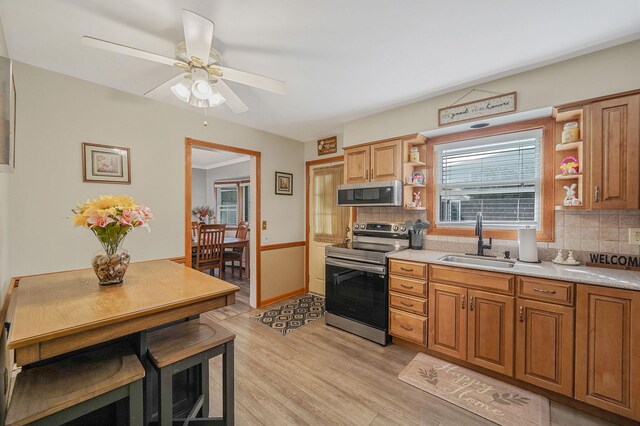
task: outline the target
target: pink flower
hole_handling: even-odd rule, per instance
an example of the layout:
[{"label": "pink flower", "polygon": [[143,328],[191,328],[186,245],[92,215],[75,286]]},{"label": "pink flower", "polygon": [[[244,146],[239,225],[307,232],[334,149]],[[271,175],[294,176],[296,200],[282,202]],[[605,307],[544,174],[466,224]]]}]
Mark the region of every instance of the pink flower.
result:
[{"label": "pink flower", "polygon": [[108,224],[116,222],[115,220],[108,216],[102,216],[98,213],[94,211],[87,220],[87,224],[88,224],[90,228],[96,227],[105,228]]}]

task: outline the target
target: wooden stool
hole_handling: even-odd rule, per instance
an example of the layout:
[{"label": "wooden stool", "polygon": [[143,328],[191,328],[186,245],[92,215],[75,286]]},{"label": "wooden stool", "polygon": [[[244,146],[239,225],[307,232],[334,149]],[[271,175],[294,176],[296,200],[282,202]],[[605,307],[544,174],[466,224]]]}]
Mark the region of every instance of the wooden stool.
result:
[{"label": "wooden stool", "polygon": [[129,425],[143,425],[143,390],[142,381],[145,372],[137,357],[127,344],[118,344],[87,353],[81,354],[49,364],[23,370],[17,376],[6,418],[6,426],[15,426],[28,424],[39,425],[60,425],[128,397],[129,413]]},{"label": "wooden stool", "polygon": [[[151,362],[159,376],[159,426],[172,425],[173,420],[180,421],[190,424],[206,424],[221,423],[225,425],[233,425],[234,421],[234,343],[235,335],[227,330],[211,321],[200,318],[157,330],[148,335],[148,352]],[[174,374],[195,366],[199,366],[200,373],[201,395],[192,409],[187,418],[173,419],[172,378]],[[223,355],[223,418],[209,418],[209,360],[221,354]],[[202,408],[202,417],[195,417]]]}]

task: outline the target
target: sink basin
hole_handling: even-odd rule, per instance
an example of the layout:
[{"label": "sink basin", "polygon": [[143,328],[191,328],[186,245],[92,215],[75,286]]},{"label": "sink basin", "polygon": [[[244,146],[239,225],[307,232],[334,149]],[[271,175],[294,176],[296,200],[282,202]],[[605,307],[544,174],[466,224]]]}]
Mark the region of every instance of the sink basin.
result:
[{"label": "sink basin", "polygon": [[509,261],[503,260],[499,260],[492,258],[484,258],[472,256],[456,255],[446,255],[439,259],[442,261],[463,264],[479,266],[491,267],[508,269],[514,267],[514,263]]}]

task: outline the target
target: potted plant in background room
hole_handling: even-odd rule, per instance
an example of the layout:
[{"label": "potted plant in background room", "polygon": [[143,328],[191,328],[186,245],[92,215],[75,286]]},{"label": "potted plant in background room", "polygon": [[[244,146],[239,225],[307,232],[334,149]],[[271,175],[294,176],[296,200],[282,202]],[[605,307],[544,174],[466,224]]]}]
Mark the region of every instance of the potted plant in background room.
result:
[{"label": "potted plant in background room", "polygon": [[128,233],[135,228],[142,227],[149,229],[148,222],[154,218],[148,207],[137,204],[132,198],[125,196],[103,195],[96,199],[82,203],[72,210],[75,215],[72,220],[76,226],[82,226],[91,230],[104,248],[92,256],[92,265],[101,285],[122,284],[131,257],[128,252],[122,245]]},{"label": "potted plant in background room", "polygon": [[200,223],[204,223],[208,224],[210,219],[214,217],[214,211],[208,206],[204,205],[193,208],[192,215],[196,217]]}]

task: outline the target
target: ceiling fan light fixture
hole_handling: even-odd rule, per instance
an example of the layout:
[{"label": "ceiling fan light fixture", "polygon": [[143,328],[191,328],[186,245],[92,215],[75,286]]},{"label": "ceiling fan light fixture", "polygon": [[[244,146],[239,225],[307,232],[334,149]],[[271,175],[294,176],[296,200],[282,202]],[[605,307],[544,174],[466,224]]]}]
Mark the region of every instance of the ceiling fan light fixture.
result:
[{"label": "ceiling fan light fixture", "polygon": [[203,80],[196,80],[191,87],[192,95],[201,100],[207,100],[213,95],[213,90],[211,86],[207,81]]},{"label": "ceiling fan light fixture", "polygon": [[191,89],[191,85],[189,81],[183,80],[176,84],[170,88],[173,94],[179,99],[184,102],[189,102],[192,93]]},{"label": "ceiling fan light fixture", "polygon": [[218,106],[225,102],[226,100],[222,94],[214,87],[212,85],[211,90],[212,88],[212,93],[208,100],[209,107],[213,107]]}]

